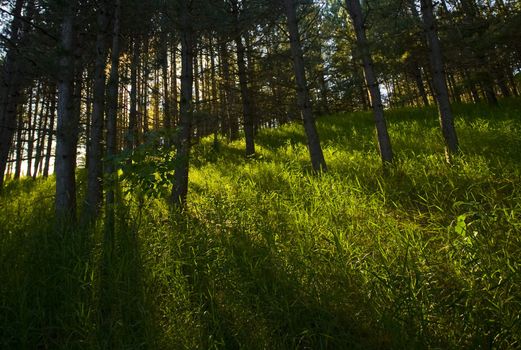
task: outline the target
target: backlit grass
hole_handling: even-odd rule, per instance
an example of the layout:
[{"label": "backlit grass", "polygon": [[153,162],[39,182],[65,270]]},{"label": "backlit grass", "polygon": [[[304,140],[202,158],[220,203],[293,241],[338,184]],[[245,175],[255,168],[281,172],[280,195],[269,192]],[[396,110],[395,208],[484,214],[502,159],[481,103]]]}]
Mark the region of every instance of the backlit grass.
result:
[{"label": "backlit grass", "polygon": [[396,160],[387,177],[382,172],[370,113],[340,114],[319,119],[319,132],[330,171],[320,176],[312,176],[302,126],[294,124],[260,132],[257,138],[257,156],[252,160],[243,158],[244,142],[224,143],[215,152],[211,139],[203,140],[193,153],[188,211],[183,214],[171,214],[164,200],[128,195],[119,211],[118,231],[113,246],[103,240],[103,227],[56,229],[52,223],[52,179],[10,183],[0,201],[0,348],[53,348],[252,349],[507,348],[521,347],[521,186],[521,101],[504,100],[501,107],[455,106],[462,153],[450,167],[444,161],[443,146],[434,109],[389,111],[388,119]]}]

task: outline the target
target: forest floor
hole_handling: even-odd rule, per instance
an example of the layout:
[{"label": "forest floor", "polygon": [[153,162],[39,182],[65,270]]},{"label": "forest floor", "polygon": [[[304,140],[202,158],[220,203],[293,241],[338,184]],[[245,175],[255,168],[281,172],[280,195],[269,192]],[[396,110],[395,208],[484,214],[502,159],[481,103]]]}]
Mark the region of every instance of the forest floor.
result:
[{"label": "forest floor", "polygon": [[[384,177],[376,148],[372,118],[370,112],[333,115],[319,118],[319,130],[329,173],[312,176],[302,127],[293,123],[274,130],[262,130],[257,137],[257,157],[248,160],[243,157],[244,142],[223,143],[216,152],[209,137],[196,146],[192,160],[188,211],[171,215],[164,199],[142,199],[134,186],[124,188],[125,204],[118,209],[117,231],[112,242],[104,238],[104,227],[55,229],[52,222],[53,200],[53,179],[9,183],[0,201],[0,349],[106,349],[297,349],[516,348],[521,344],[521,100],[501,100],[501,106],[465,105],[454,107],[462,151],[450,167],[444,160],[443,145],[435,109],[401,109],[387,112],[396,163]],[[84,191],[84,176],[79,175],[79,191]]]}]

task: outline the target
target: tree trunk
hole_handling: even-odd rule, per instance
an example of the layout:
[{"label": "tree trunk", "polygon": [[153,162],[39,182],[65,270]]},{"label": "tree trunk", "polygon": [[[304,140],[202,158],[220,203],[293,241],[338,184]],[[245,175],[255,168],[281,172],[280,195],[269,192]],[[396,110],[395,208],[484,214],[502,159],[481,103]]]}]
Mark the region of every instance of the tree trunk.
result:
[{"label": "tree trunk", "polygon": [[0,192],[3,188],[4,176],[16,126],[16,113],[20,95],[20,79],[21,75],[20,68],[20,59],[17,46],[21,40],[19,32],[22,24],[21,17],[21,13],[24,2],[23,0],[16,0],[13,12],[13,18],[10,29],[10,38],[9,42],[13,45],[6,54],[0,75]]},{"label": "tree trunk", "polygon": [[348,11],[352,20],[357,39],[357,44],[361,54],[363,63],[365,79],[368,87],[371,99],[371,104],[374,116],[376,127],[381,158],[384,165],[393,161],[393,154],[390,139],[384,114],[384,110],[379,85],[373,67],[373,61],[369,49],[364,26],[364,20],[362,14],[362,9],[359,0],[347,0],[346,2]]},{"label": "tree trunk", "polygon": [[33,171],[33,180],[38,176],[38,169],[40,169],[41,162],[42,158],[45,139],[45,130],[47,127],[48,118],[50,106],[50,99],[47,93],[45,93],[45,101],[44,108],[40,116],[38,123],[37,135],[36,140],[36,149],[34,166]]},{"label": "tree trunk", "polygon": [[210,49],[210,64],[211,74],[210,78],[211,82],[211,99],[210,103],[211,109],[211,116],[213,120],[212,126],[213,130],[214,137],[214,141],[213,145],[215,150],[218,149],[219,143],[218,137],[219,125],[219,116],[217,104],[218,97],[217,90],[216,64],[214,41],[211,36],[209,45]]},{"label": "tree trunk", "polygon": [[290,44],[296,81],[297,95],[298,106],[301,112],[307,139],[308,149],[313,169],[316,172],[327,171],[326,163],[323,154],[313,114],[311,100],[305,72],[305,67],[298,26],[298,21],[296,11],[296,5],[294,0],[284,0],[284,3],[290,40]]},{"label": "tree trunk", "polygon": [[27,131],[27,145],[28,145],[27,149],[26,176],[31,178],[32,174],[31,169],[32,162],[32,158],[34,139],[34,129],[33,125],[36,118],[34,115],[38,113],[39,93],[39,89],[37,86],[36,97],[36,101],[33,106],[33,94],[34,90],[32,86],[30,89],[28,101]]},{"label": "tree trunk", "polygon": [[54,126],[55,122],[56,102],[56,86],[52,85],[50,97],[51,98],[50,115],[50,120],[48,130],[47,129],[48,134],[47,147],[45,155],[45,163],[43,171],[43,178],[47,178],[49,174],[51,154],[52,150],[53,138],[54,133],[55,135]]},{"label": "tree trunk", "polygon": [[92,108],[90,135],[90,147],[88,157],[88,175],[87,184],[86,207],[88,219],[93,221],[96,220],[99,214],[103,200],[102,181],[103,171],[102,159],[103,153],[103,135],[105,104],[105,87],[106,79],[105,70],[107,54],[107,44],[106,46],[108,26],[107,2],[104,0],[98,6],[97,25],[98,23],[96,42],[96,57],[94,73],[93,103]]},{"label": "tree trunk", "polygon": [[244,129],[246,144],[246,157],[254,156],[255,152],[254,135],[253,115],[250,92],[247,75],[245,59],[245,48],[242,42],[242,39],[239,34],[235,39],[237,50],[237,60],[239,80],[240,89],[241,93],[244,123]]},{"label": "tree trunk", "polygon": [[[135,148],[137,144],[137,102],[137,92],[138,88],[137,83],[137,79],[138,69],[140,57],[140,45],[139,40],[135,39],[133,45],[132,49],[131,72],[130,83],[131,87],[130,96],[130,100],[129,123],[126,138],[126,149],[131,150]],[[168,125],[171,125],[171,118],[169,117]]]},{"label": "tree trunk", "polygon": [[142,108],[141,106],[142,114],[142,119],[141,128],[143,135],[143,140],[146,140],[149,132],[149,125],[148,102],[149,104],[148,95],[148,85],[150,74],[150,69],[149,58],[150,60],[149,51],[149,37],[144,37],[144,49],[143,47],[144,54],[143,70],[144,72],[143,76],[142,89],[141,93],[142,95]]},{"label": "tree trunk", "polygon": [[[169,91],[168,70],[168,36],[164,28],[161,33],[161,39],[162,41],[160,51],[162,73],[163,93],[163,127],[168,130],[172,128],[171,116],[170,107],[170,96]],[[163,20],[166,21],[166,15]],[[167,27],[163,24],[163,28]]]},{"label": "tree trunk", "polygon": [[415,62],[414,64],[413,62],[414,77],[418,90],[424,106],[428,106],[430,105],[428,97],[423,81],[421,69],[419,65]]},{"label": "tree trunk", "polygon": [[111,56],[111,65],[107,91],[107,132],[106,136],[107,142],[107,159],[105,171],[107,176],[106,205],[106,212],[105,223],[106,235],[111,238],[115,229],[115,189],[118,182],[115,162],[114,158],[117,152],[117,119],[119,78],[120,34],[120,22],[121,0],[115,0],[114,4],[112,41]]},{"label": "tree trunk", "polygon": [[230,65],[228,52],[226,43],[222,42],[219,47],[221,66],[222,84],[221,88],[224,94],[224,98],[222,104],[223,123],[226,127],[224,131],[228,135],[230,142],[239,139],[239,124],[236,116],[232,108],[235,104],[235,92],[233,88],[233,85],[230,74]]},{"label": "tree trunk", "polygon": [[21,174],[22,161],[23,153],[23,146],[24,142],[23,137],[23,129],[22,131],[24,124],[23,119],[23,115],[22,111],[18,111],[18,123],[16,139],[17,140],[16,147],[16,157],[15,170],[14,179],[18,180],[20,178]]},{"label": "tree trunk", "polygon": [[177,71],[177,47],[178,43],[177,40],[173,40],[172,46],[171,65],[172,65],[171,72],[172,96],[172,103],[173,111],[172,109],[173,123],[176,127],[179,122],[179,115],[178,94]]},{"label": "tree trunk", "polygon": [[176,154],[174,169],[174,180],[172,192],[172,203],[174,208],[181,209],[185,206],[188,189],[189,156],[190,152],[190,147],[191,125],[193,109],[193,65],[194,61],[193,48],[194,43],[193,32],[191,25],[191,17],[189,11],[189,0],[182,0],[180,16],[181,22],[180,38],[181,44],[181,88],[180,111],[180,122],[178,128],[178,133],[175,140]]},{"label": "tree trunk", "polygon": [[75,171],[76,149],[76,136],[78,124],[76,117],[74,102],[74,59],[73,55],[75,36],[74,26],[76,7],[75,1],[70,1],[62,22],[60,42],[61,50],[61,57],[59,62],[60,70],[60,74],[58,84],[58,104],[57,109],[58,113],[57,130],[56,158],[55,162],[56,184],[56,197],[55,208],[57,217],[75,220],[76,214]]},{"label": "tree trunk", "polygon": [[459,146],[450,103],[442,55],[439,39],[436,32],[436,25],[433,10],[432,0],[421,0],[421,8],[423,23],[429,46],[429,54],[432,70],[432,76],[436,99],[438,106],[440,124],[445,142],[446,156],[447,161],[450,162],[452,154],[459,152]]}]

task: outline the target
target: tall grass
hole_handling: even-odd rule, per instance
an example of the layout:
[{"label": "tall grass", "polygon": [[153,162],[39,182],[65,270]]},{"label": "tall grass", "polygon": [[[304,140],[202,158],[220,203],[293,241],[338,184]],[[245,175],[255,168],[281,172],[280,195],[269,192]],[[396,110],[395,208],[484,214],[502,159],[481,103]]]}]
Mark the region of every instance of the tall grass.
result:
[{"label": "tall grass", "polygon": [[521,346],[521,231],[521,101],[505,100],[500,108],[468,105],[455,106],[462,153],[450,167],[445,162],[435,109],[389,111],[387,116],[397,162],[386,176],[382,175],[370,113],[339,114],[319,119],[319,129],[330,171],[318,177],[311,174],[302,126],[294,124],[259,133],[256,158],[243,159],[244,142],[224,143],[216,152],[210,139],[202,141],[193,152],[188,210],[183,215],[170,213],[164,200],[128,195],[119,211],[118,231],[112,246],[103,241],[103,227],[57,229],[52,223],[52,179],[10,183],[0,202],[0,348],[27,348],[280,349],[481,348],[513,348]]}]

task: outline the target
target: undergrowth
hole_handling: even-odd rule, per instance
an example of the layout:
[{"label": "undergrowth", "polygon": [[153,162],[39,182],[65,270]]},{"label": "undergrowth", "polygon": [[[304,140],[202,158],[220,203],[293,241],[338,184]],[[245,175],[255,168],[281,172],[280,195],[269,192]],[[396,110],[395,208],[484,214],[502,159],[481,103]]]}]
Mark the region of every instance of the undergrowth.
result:
[{"label": "undergrowth", "polygon": [[[244,141],[223,142],[217,151],[211,139],[205,139],[193,150],[188,210],[182,214],[172,214],[163,198],[149,198],[135,187],[126,194],[118,211],[117,231],[113,242],[106,241],[101,223],[93,228],[57,227],[52,223],[53,179],[8,183],[0,202],[0,348],[33,348],[272,349],[385,349],[424,348],[501,349],[521,347],[521,139],[520,100],[504,100],[500,108],[470,105],[455,106],[456,124],[463,153],[449,166],[445,162],[435,109],[406,109],[387,112],[396,161],[385,177],[382,172],[370,113],[340,114],[321,118],[318,125],[329,172],[316,177],[311,173],[302,126],[292,124],[258,133],[256,158],[243,158]],[[80,189],[85,182],[80,174]]]}]

